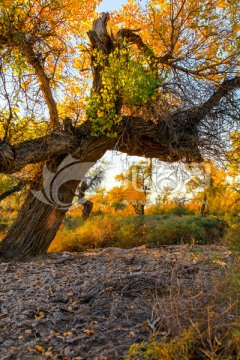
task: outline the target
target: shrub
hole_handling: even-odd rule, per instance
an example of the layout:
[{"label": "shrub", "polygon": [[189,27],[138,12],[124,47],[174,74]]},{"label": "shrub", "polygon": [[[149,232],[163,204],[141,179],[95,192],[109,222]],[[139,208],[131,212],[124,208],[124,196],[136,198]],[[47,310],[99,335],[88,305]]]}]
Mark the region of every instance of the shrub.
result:
[{"label": "shrub", "polygon": [[208,329],[210,333],[208,333],[209,338],[202,332],[196,331],[198,325],[194,323],[194,327],[184,331],[181,335],[174,337],[167,342],[163,340],[162,342],[158,341],[154,339],[149,341],[149,343],[135,344],[131,345],[128,354],[124,360],[198,360],[210,359],[215,360],[239,360],[240,348],[240,327],[236,324],[232,323],[227,327],[221,324],[214,329],[212,328]]},{"label": "shrub", "polygon": [[119,224],[113,220],[113,218],[106,216],[98,216],[90,219],[83,223],[83,225],[79,227],[74,231],[70,232],[65,227],[61,233],[61,230],[57,236],[48,251],[83,251],[90,248],[113,246],[116,240],[116,234],[119,227]]},{"label": "shrub", "polygon": [[[159,326],[154,333],[150,334],[149,341],[139,344],[136,343],[131,346],[125,360],[190,360],[203,360],[207,359],[218,360],[240,360],[240,314],[239,310],[240,298],[239,288],[240,278],[240,266],[239,259],[236,255],[232,260],[231,266],[223,271],[220,278],[211,283],[211,288],[208,284],[207,293],[203,291],[198,292],[198,296],[193,296],[193,289],[189,288],[184,288],[179,282],[177,291],[174,293],[171,289],[171,301],[168,296],[166,299],[157,297],[154,304],[154,315],[159,321]],[[206,303],[206,296],[209,298]]]},{"label": "shrub", "polygon": [[84,222],[84,221],[80,215],[74,215],[76,216],[68,215],[64,220],[64,228],[68,230],[76,230],[78,227],[83,226]]},{"label": "shrub", "polygon": [[130,347],[128,356],[124,358],[127,360],[135,359],[160,360],[158,359],[167,360],[190,360],[190,351],[191,343],[193,340],[193,335],[191,331],[188,331],[180,337],[172,339],[168,342],[158,342],[154,339],[147,344],[143,343],[139,345],[138,344],[134,344]]},{"label": "shrub", "polygon": [[240,253],[240,226],[238,225],[233,225],[228,231],[225,237],[224,238],[224,243],[229,246],[231,247],[239,253]]},{"label": "shrub", "polygon": [[0,231],[3,231],[7,229],[8,228],[8,224],[4,223],[0,223]]},{"label": "shrub", "polygon": [[194,216],[174,217],[172,216],[152,226],[152,235],[155,234],[149,238],[149,242],[154,242],[160,245],[173,244],[189,243],[204,244],[210,244],[215,243],[221,240],[228,225],[223,220],[216,218],[203,218],[199,216]]},{"label": "shrub", "polygon": [[114,246],[124,248],[129,248],[151,243],[159,245],[178,244],[184,243],[209,244],[214,243],[221,240],[227,225],[221,219],[213,218],[204,218],[193,216],[176,217],[168,214],[149,216],[134,216],[130,217],[103,215],[92,217],[84,223],[80,218],[73,219],[69,219],[65,222],[64,229],[58,233],[56,238],[50,248],[50,251],[83,251],[90,248]]},{"label": "shrub", "polygon": [[184,207],[180,206],[175,206],[177,207],[174,207],[168,210],[166,213],[171,215],[180,216],[190,215],[194,215],[194,212]]}]

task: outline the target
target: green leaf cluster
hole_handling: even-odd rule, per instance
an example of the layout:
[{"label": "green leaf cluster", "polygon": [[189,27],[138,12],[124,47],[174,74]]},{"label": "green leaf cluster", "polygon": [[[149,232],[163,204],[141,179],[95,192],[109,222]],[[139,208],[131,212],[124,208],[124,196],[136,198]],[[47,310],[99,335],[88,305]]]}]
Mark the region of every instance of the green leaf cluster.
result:
[{"label": "green leaf cluster", "polygon": [[156,74],[149,65],[151,61],[150,56],[139,54],[131,55],[131,50],[126,44],[122,49],[117,49],[109,55],[107,61],[105,55],[100,56],[102,53],[95,54],[94,66],[100,66],[103,68],[101,72],[101,89],[97,92],[93,92],[87,102],[86,110],[88,118],[93,124],[93,134],[97,136],[103,134],[112,137],[117,136],[113,129],[114,125],[122,121],[122,117],[116,109],[119,101],[128,108],[132,109],[136,106],[141,106],[146,103],[148,99],[155,95],[155,89],[166,79],[159,79]]}]

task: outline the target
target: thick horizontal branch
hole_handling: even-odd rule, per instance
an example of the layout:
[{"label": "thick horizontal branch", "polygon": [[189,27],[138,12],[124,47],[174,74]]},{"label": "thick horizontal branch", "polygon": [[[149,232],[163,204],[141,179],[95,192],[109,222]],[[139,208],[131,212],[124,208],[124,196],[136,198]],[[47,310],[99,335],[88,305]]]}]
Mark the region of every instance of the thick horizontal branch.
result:
[{"label": "thick horizontal branch", "polygon": [[[28,164],[32,164],[47,161],[51,159],[70,154],[81,161],[89,162],[96,161],[108,150],[118,150],[129,154],[157,158],[163,161],[171,162],[179,160],[186,156],[190,159],[195,161],[199,160],[200,156],[197,146],[194,153],[191,141],[186,141],[187,129],[183,136],[176,142],[169,129],[163,122],[154,123],[151,121],[147,121],[139,117],[124,117],[122,122],[114,128],[118,135],[116,138],[110,138],[106,136],[95,137],[90,134],[91,130],[90,123],[84,124],[75,129],[74,134],[66,133],[53,133],[48,136],[20,143],[15,146],[11,146],[6,143],[0,144],[0,172],[9,174],[17,172],[24,168]],[[191,130],[192,142],[195,135],[192,136],[192,127]]]},{"label": "thick horizontal branch", "polygon": [[19,171],[29,164],[33,164],[45,161],[69,152],[71,152],[71,150],[74,146],[74,138],[68,134],[64,134],[54,132],[49,135],[35,139],[27,141],[22,142],[14,146],[12,146],[4,142],[0,143],[0,173],[10,174],[15,173]]},{"label": "thick horizontal branch", "polygon": [[199,142],[198,125],[201,120],[210,113],[213,108],[218,105],[221,99],[235,89],[240,88],[240,77],[236,77],[224,81],[205,103],[200,106],[183,111],[177,111],[164,119],[156,119],[156,122],[148,121],[140,117],[127,116],[123,118],[122,122],[113,128],[117,133],[117,138],[110,138],[106,136],[95,137],[91,135],[91,122],[86,122],[69,132],[53,132],[47,136],[23,142],[16,145],[12,146],[4,142],[0,143],[0,172],[8,174],[15,173],[22,169],[27,165],[46,161],[61,156],[71,154],[82,161],[96,161],[108,150],[117,150],[128,154],[148,157],[157,158],[163,161],[170,162],[181,160],[189,161],[201,161],[201,157],[199,149]]}]

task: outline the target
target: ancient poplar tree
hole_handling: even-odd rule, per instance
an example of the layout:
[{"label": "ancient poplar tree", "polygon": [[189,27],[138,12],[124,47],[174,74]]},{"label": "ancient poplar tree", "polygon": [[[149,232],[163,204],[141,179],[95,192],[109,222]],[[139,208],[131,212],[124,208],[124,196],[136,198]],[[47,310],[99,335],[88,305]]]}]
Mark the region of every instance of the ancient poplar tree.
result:
[{"label": "ancient poplar tree", "polygon": [[80,179],[67,177],[49,203],[36,196],[36,192],[44,194],[44,183],[43,168],[47,177],[46,166],[53,174],[68,164],[70,154],[78,164],[94,163],[102,157],[107,150],[118,150],[128,154],[156,158],[166,162],[183,161],[188,162],[195,161],[200,162],[205,155],[219,154],[222,145],[227,144],[227,135],[233,126],[237,127],[239,119],[239,105],[238,101],[240,84],[239,67],[239,2],[235,0],[152,0],[142,9],[137,1],[131,0],[117,13],[96,15],[95,10],[98,0],[0,0],[0,108],[0,173],[9,175],[36,167],[35,176],[31,181],[30,191],[16,221],[0,245],[0,256],[10,259],[45,253],[53,239],[68,209],[64,204],[70,204]]}]

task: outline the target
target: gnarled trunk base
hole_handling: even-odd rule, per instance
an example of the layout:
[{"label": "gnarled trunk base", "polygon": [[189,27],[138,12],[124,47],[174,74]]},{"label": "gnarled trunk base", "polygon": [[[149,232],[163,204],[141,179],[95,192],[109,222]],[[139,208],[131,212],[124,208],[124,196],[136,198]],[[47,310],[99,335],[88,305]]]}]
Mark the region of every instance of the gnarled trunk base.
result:
[{"label": "gnarled trunk base", "polygon": [[[48,248],[53,240],[63,220],[68,208],[63,208],[58,205],[53,206],[49,204],[42,202],[36,198],[32,192],[30,192],[13,226],[0,244],[0,256],[6,260],[19,259],[30,256],[34,256],[46,253]],[[59,191],[59,198],[66,204],[71,203],[75,194],[75,189],[78,185],[78,181],[73,181],[61,187]]]}]

